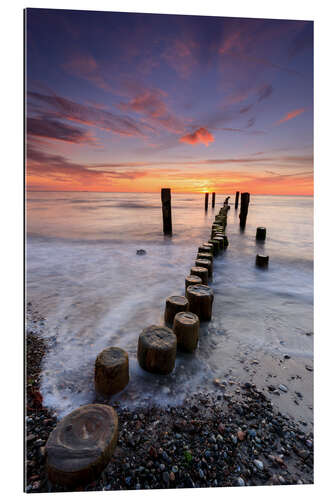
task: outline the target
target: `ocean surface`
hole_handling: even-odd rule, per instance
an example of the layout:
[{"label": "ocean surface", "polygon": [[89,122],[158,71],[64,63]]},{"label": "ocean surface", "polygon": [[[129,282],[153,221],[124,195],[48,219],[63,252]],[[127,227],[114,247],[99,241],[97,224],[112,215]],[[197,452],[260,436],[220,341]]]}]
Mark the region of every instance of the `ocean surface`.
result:
[{"label": "ocean surface", "polygon": [[[124,391],[112,398],[124,405],[178,404],[188,395],[199,390],[212,390],[212,379],[239,372],[240,355],[253,357],[291,355],[295,359],[313,359],[313,197],[251,195],[246,230],[240,232],[238,210],[234,209],[232,196],[226,231],[229,239],[229,248],[214,261],[214,275],[211,284],[214,291],[213,320],[201,326],[199,346],[194,355],[178,354],[174,372],[166,377],[146,373],[137,365],[136,352],[138,335],[147,325],[163,323],[165,299],[171,294],[184,294],[184,280],[194,262],[198,246],[210,238],[211,225],[226,195],[217,194],[215,209],[204,210],[204,195],[172,194],[173,238],[163,236],[160,194],[28,192],[26,202],[26,279],[27,301],[31,301],[45,317],[45,331],[50,347],[43,361],[41,389],[45,405],[52,408],[61,416],[80,405],[94,400],[94,361],[99,351],[110,345],[122,347],[128,351],[130,359],[130,383]],[[269,268],[265,271],[255,268],[255,255],[262,252],[270,255]],[[266,226],[267,236],[265,243],[255,243],[256,226]],[[146,255],[136,255],[137,249],[145,249]]]}]

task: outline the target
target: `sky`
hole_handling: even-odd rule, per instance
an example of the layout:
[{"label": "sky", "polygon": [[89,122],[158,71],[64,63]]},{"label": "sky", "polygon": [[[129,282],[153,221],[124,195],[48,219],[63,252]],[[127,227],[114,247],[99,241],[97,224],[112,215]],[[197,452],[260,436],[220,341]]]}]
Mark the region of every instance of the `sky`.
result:
[{"label": "sky", "polygon": [[26,9],[26,188],[32,191],[158,192],[163,187],[170,187],[173,192],[191,193],[248,191],[255,194],[313,195],[313,22],[298,21],[171,15],[36,9]]}]

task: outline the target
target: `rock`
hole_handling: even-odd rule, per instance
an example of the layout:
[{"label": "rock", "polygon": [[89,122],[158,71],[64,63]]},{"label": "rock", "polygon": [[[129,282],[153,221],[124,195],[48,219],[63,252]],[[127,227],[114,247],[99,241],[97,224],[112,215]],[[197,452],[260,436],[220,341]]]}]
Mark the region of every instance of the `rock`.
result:
[{"label": "rock", "polygon": [[168,472],[164,471],[166,472],[163,472],[162,476],[163,480],[167,486],[169,483],[169,476]]},{"label": "rock", "polygon": [[308,371],[312,372],[313,371],[313,367],[309,365],[305,365],[305,367]]},{"label": "rock", "polygon": [[136,254],[139,255],[145,255],[146,253],[147,252],[143,249],[140,249],[136,251]]},{"label": "rock", "polygon": [[244,482],[243,478],[239,477],[237,479],[237,485],[240,486],[245,486],[245,482]]},{"label": "rock", "polygon": [[288,392],[288,389],[285,385],[281,384],[280,383],[279,388],[280,390],[284,392]]},{"label": "rock", "polygon": [[245,439],[246,433],[244,431],[240,430],[237,432],[237,436],[240,441],[243,441]]},{"label": "rock", "polygon": [[264,467],[263,461],[262,463],[260,460],[255,459],[253,462],[256,467],[259,471],[263,471]]},{"label": "rock", "polygon": [[175,481],[175,475],[173,471],[171,471],[169,475],[169,477],[171,481]]}]

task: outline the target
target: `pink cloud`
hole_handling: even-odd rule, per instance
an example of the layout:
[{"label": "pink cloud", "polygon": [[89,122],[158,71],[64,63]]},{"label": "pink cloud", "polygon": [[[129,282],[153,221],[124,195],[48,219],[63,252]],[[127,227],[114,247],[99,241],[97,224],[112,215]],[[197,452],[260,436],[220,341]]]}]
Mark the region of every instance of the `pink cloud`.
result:
[{"label": "pink cloud", "polygon": [[276,121],[276,125],[278,125],[285,122],[290,120],[296,117],[301,114],[305,111],[305,108],[301,108],[289,112],[285,114],[285,116],[277,122]]},{"label": "pink cloud", "polygon": [[179,142],[182,142],[194,145],[201,143],[206,145],[206,146],[210,145],[208,144],[215,141],[214,137],[206,128],[202,127],[191,133],[179,138]]}]

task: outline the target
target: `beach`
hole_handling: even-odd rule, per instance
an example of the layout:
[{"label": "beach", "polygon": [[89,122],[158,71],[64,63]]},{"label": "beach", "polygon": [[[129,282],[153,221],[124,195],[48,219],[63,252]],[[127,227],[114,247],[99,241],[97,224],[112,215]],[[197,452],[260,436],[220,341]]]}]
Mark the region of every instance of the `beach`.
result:
[{"label": "beach", "polygon": [[[164,237],[161,230],[161,210],[159,195],[98,193],[31,193],[27,199],[28,221],[27,242],[27,300],[30,304],[27,316],[27,336],[40,346],[40,354],[33,348],[30,357],[28,344],[27,370],[35,368],[32,376],[36,382],[27,416],[27,432],[28,452],[28,491],[56,491],[45,478],[43,448],[48,434],[58,419],[80,405],[91,402],[108,402],[117,409],[120,422],[120,435],[115,455],[98,482],[86,489],[115,489],[312,483],[313,409],[313,317],[312,197],[252,197],[245,232],[239,230],[238,213],[231,204],[226,231],[230,245],[222,255],[214,260],[214,273],[211,285],[214,291],[213,317],[211,322],[201,324],[199,345],[195,354],[178,354],[175,370],[166,377],[144,373],[137,365],[136,356],[137,337],[145,326],[162,323],[166,296],[184,293],[184,280],[195,258],[197,247],[210,238],[210,226],[224,197],[219,195],[216,209],[204,212],[202,195],[173,195],[174,235],[170,238]],[[96,398],[93,385],[94,360],[97,354],[109,344],[127,349],[130,360],[130,382],[127,388],[107,401]],[[271,257],[268,271],[257,270],[254,265],[255,255],[263,249]],[[264,244],[255,241],[255,227],[267,226],[268,236]],[[136,254],[137,249],[145,249],[145,255]]]}]

